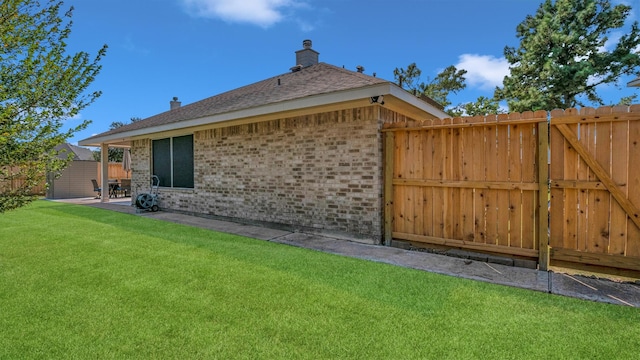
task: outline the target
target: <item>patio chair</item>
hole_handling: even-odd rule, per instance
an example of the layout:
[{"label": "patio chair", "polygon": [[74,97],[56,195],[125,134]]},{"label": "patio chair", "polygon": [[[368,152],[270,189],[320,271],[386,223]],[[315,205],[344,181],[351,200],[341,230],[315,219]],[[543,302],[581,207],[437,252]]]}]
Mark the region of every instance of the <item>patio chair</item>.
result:
[{"label": "patio chair", "polygon": [[93,190],[97,192],[97,194],[96,198],[99,198],[101,195],[101,189],[98,184],[96,179],[92,179],[91,181],[92,181],[94,189]]},{"label": "patio chair", "polygon": [[124,197],[130,196],[131,192],[131,179],[121,179],[120,184],[119,190],[123,192],[124,193]]}]

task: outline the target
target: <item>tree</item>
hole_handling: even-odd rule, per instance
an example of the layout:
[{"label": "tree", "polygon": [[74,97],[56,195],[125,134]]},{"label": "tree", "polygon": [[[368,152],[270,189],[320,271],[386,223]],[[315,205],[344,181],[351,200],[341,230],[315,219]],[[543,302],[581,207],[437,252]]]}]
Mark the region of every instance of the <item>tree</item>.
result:
[{"label": "tree", "polygon": [[[0,213],[22,206],[34,200],[31,189],[44,181],[47,172],[59,173],[71,159],[58,159],[55,146],[63,143],[76,132],[87,127],[88,120],[66,131],[60,131],[64,121],[77,115],[100,96],[100,92],[87,92],[88,88],[101,69],[99,62],[106,52],[106,45],[101,48],[93,59],[84,51],[70,55],[66,53],[66,41],[71,31],[72,8],[61,16],[62,1],[4,0],[0,3],[0,150]],[[19,178],[23,184],[15,187],[5,185]]]},{"label": "tree", "polygon": [[547,110],[585,106],[582,99],[603,106],[603,102],[597,93],[597,86],[604,84],[615,83],[620,76],[634,73],[634,69],[640,65],[640,57],[635,50],[640,44],[640,37],[637,21],[632,24],[629,31],[620,37],[610,51],[606,50],[609,45],[611,30],[622,28],[631,10],[631,6],[621,5],[612,6],[608,0],[545,0],[538,9],[535,15],[529,15],[516,28],[517,37],[521,40],[519,48],[505,47],[504,54],[511,65],[510,74],[504,78],[503,87],[496,89],[495,97],[507,101],[510,111]]},{"label": "tree", "polygon": [[499,114],[504,112],[500,107],[499,101],[494,98],[488,98],[481,95],[476,101],[459,105],[448,112],[454,116],[484,116],[490,114]]},{"label": "tree", "polygon": [[628,106],[632,105],[637,98],[639,96],[636,94],[634,94],[629,96],[621,98],[617,104],[614,105],[619,105]]},{"label": "tree", "polygon": [[426,96],[437,102],[445,108],[450,105],[449,94],[458,92],[466,87],[465,78],[466,70],[459,70],[454,66],[450,66],[446,68],[433,79],[425,83],[420,81],[421,70],[417,66],[415,62],[407,66],[407,69],[399,68],[394,69],[394,78],[396,83],[401,87],[418,97],[422,96]]},{"label": "tree", "polygon": [[[108,148],[108,162],[122,162],[124,149],[120,148]],[[113,130],[121,127],[127,125],[126,123],[119,121],[114,121],[109,125],[109,130]],[[101,157],[100,150],[93,150],[93,157],[96,161],[101,162]],[[130,118],[130,123],[134,123],[143,119],[137,117]]]},{"label": "tree", "polygon": [[401,68],[395,68],[393,72],[394,74],[394,78],[398,86],[408,91],[414,95],[417,95],[418,91],[418,82],[421,75],[421,71],[414,62],[408,65],[407,69]]}]

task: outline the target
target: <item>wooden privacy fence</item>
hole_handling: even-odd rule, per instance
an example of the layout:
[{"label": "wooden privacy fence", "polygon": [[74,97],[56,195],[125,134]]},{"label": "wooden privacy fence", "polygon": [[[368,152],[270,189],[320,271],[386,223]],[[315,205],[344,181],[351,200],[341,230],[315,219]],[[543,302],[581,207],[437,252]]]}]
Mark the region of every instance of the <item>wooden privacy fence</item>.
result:
[{"label": "wooden privacy fence", "polygon": [[574,109],[552,111],[550,115],[544,111],[449,119],[387,123],[383,127],[385,146],[385,241],[388,245],[392,239],[462,248],[505,255],[538,259],[541,270],[550,265],[590,264],[640,271],[640,220],[637,209],[640,204],[640,176],[632,164],[640,164],[640,106],[627,107],[583,108],[580,113]]},{"label": "wooden privacy fence", "polygon": [[[6,192],[4,191],[10,192],[23,186],[24,186],[26,180],[21,177],[15,177],[13,178],[6,178],[0,179],[0,192]],[[31,189],[31,195],[44,195],[46,192],[46,182],[44,178],[39,184]],[[17,168],[12,167],[8,169],[16,169],[14,170],[8,170],[11,172],[18,172]]]},{"label": "wooden privacy fence", "polygon": [[[118,162],[119,163],[111,162],[108,165],[108,179],[116,179],[131,178],[132,171],[127,172],[123,168],[122,163]],[[97,181],[101,186],[101,173],[102,167],[100,162],[97,162]]]}]

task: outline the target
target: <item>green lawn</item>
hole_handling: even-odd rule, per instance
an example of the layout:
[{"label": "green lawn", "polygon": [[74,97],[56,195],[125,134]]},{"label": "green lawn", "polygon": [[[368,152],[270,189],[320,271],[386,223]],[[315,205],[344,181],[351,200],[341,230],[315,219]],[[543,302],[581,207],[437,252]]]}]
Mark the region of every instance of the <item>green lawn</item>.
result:
[{"label": "green lawn", "polygon": [[77,205],[39,201],[26,208],[0,215],[0,359],[57,358],[175,358],[263,359],[278,358],[307,359],[446,359],[547,359],[628,359],[640,357],[640,309],[592,302],[444,276],[312,251]]}]

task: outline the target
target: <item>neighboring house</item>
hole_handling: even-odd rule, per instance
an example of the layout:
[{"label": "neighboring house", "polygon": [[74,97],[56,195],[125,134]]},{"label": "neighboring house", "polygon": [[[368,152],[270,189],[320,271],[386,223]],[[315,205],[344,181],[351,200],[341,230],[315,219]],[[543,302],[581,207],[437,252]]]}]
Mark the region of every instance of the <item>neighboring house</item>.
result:
[{"label": "neighboring house", "polygon": [[627,86],[630,87],[640,87],[640,77],[639,77],[635,79],[629,82],[628,82]]},{"label": "neighboring house", "polygon": [[149,191],[151,174],[160,177],[159,207],[163,210],[181,212],[310,232],[317,232],[366,242],[379,243],[383,233],[383,168],[381,127],[384,122],[444,118],[449,116],[436,104],[419,99],[389,81],[365,74],[360,66],[356,72],[317,61],[319,53],[311,48],[311,41],[305,39],[302,50],[296,51],[296,62],[289,72],[184,106],[175,98],[170,103],[170,110],[81,141],[82,146],[100,146],[104,157],[109,146],[130,146],[132,158],[132,188],[134,195]]},{"label": "neighboring house", "polygon": [[66,158],[69,153],[73,154],[73,159],[69,166],[62,171],[61,176],[57,178],[51,173],[47,174],[47,178],[48,188],[45,196],[50,199],[91,197],[97,196],[90,179],[96,179],[98,166],[94,158],[91,150],[66,143],[55,147],[59,152],[59,158]]}]

